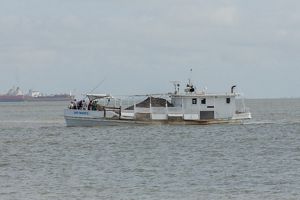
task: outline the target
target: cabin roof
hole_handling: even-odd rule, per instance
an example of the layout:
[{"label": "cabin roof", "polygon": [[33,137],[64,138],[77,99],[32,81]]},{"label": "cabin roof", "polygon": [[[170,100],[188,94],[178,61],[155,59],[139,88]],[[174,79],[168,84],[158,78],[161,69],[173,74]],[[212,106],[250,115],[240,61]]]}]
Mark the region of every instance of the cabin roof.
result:
[{"label": "cabin roof", "polygon": [[87,94],[86,96],[88,97],[90,101],[96,100],[97,99],[108,98],[112,98],[111,95],[107,94]]},{"label": "cabin roof", "polygon": [[171,98],[196,98],[201,97],[199,98],[214,97],[235,97],[240,95],[237,93],[225,93],[221,94],[213,93],[191,93],[189,94],[173,94],[172,93]]}]

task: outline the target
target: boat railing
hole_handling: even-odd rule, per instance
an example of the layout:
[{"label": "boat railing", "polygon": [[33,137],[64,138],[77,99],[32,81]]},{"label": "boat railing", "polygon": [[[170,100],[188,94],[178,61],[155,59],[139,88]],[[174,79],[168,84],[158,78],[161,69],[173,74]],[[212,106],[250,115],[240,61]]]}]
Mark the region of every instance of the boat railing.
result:
[{"label": "boat railing", "polygon": [[182,114],[183,113],[183,109],[180,107],[168,107],[167,109],[167,113],[170,114]]},{"label": "boat railing", "polygon": [[165,107],[151,107],[151,112],[157,114],[167,114],[167,108]]},{"label": "boat railing", "polygon": [[124,113],[134,113],[134,110],[130,110],[122,109],[121,112]]},{"label": "boat railing", "polygon": [[150,113],[151,109],[149,108],[139,107],[135,107],[134,112],[137,113]]},{"label": "boat railing", "polygon": [[250,108],[246,107],[242,107],[244,108],[238,108],[236,111],[236,113],[249,113],[250,112]]},{"label": "boat railing", "polygon": [[184,111],[184,113],[195,114],[199,114],[199,110],[190,108],[185,108]]}]

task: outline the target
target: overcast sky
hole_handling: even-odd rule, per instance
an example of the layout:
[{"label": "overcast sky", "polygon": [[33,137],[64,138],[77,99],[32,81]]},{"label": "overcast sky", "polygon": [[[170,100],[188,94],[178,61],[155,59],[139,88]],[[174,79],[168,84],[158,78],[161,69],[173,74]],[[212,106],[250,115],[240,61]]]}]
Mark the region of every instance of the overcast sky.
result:
[{"label": "overcast sky", "polygon": [[72,91],[78,93],[88,92],[100,84],[94,92],[110,92],[114,94],[156,93],[174,91],[170,80],[180,80],[183,84],[190,76],[198,89],[207,87],[209,92],[220,92],[229,91],[231,85],[238,84],[238,90],[250,98],[275,97],[300,97],[300,0],[294,0],[164,0],[57,0],[0,0],[0,93],[4,93],[14,85],[18,85],[25,91],[31,88],[49,93],[66,92]]}]

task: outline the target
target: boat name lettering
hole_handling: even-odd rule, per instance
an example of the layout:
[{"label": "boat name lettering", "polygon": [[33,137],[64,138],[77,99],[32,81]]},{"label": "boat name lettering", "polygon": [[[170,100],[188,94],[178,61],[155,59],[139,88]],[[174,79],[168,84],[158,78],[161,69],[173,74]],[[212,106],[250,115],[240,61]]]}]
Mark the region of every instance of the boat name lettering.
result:
[{"label": "boat name lettering", "polygon": [[75,111],[74,114],[87,115],[88,115],[88,112],[84,111]]}]

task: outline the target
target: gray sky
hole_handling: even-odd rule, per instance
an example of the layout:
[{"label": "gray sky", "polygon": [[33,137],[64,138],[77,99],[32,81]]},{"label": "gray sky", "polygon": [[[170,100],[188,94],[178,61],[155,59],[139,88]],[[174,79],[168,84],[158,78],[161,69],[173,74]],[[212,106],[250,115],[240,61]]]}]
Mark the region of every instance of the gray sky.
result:
[{"label": "gray sky", "polygon": [[[244,93],[246,97],[300,97],[300,24],[300,0],[294,0],[177,0],[122,0],[0,0],[0,93],[4,93],[14,85],[19,85],[23,90],[34,89],[50,93],[74,91],[78,93],[88,92],[104,80],[96,92],[109,92],[119,94],[152,93],[173,91],[173,87],[168,81],[175,80],[186,81],[190,75],[198,89],[207,87],[210,92],[227,92],[232,84],[237,84],[239,91]],[[191,75],[189,68],[194,69]]]}]

